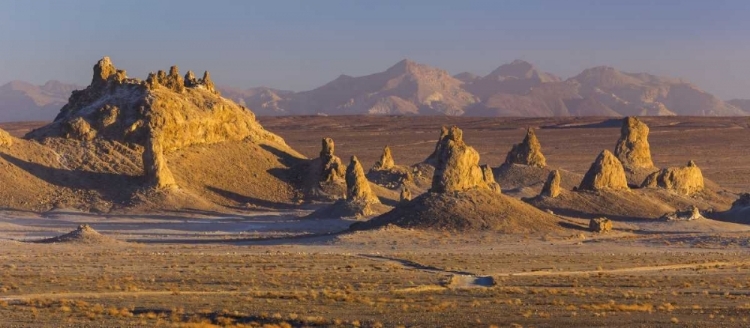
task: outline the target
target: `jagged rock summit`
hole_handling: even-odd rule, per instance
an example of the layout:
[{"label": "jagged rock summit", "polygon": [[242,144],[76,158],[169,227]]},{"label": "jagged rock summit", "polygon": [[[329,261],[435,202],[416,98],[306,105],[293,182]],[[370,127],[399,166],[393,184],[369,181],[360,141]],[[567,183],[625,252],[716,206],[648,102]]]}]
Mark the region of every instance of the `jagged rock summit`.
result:
[{"label": "jagged rock summit", "polygon": [[604,150],[598,156],[585,175],[578,189],[583,190],[595,191],[607,189],[608,190],[629,190],[623,166],[617,158],[608,150]]},{"label": "jagged rock summit", "polygon": [[648,176],[641,187],[658,188],[662,188],[676,192],[688,196],[704,190],[705,186],[702,172],[695,162],[691,160],[685,167],[675,167],[663,169]]},{"label": "jagged rock summit", "polygon": [[514,145],[506,157],[505,164],[520,164],[542,168],[546,166],[546,160],[541,151],[541,145],[533,129],[529,128],[524,139],[521,143]]},{"label": "jagged rock summit", "polygon": [[636,117],[626,117],[623,121],[621,131],[621,135],[616,145],[614,154],[620,160],[624,167],[634,169],[648,169],[654,167],[651,155],[649,142],[648,141],[649,127]]},{"label": "jagged rock summit", "polygon": [[91,84],[83,90],[75,91],[52,123],[29,133],[26,138],[40,140],[51,137],[60,137],[87,140],[98,138],[144,145],[151,134],[161,140],[164,150],[168,152],[197,144],[207,144],[248,139],[255,141],[269,141],[284,145],[283,139],[263,129],[251,111],[221,97],[215,89],[207,71],[202,79],[195,79],[191,71],[186,75],[187,79],[183,79],[177,66],[172,66],[168,74],[163,71],[151,73],[145,81],[127,77],[126,71],[116,68],[109,57],[104,57],[94,66]]}]

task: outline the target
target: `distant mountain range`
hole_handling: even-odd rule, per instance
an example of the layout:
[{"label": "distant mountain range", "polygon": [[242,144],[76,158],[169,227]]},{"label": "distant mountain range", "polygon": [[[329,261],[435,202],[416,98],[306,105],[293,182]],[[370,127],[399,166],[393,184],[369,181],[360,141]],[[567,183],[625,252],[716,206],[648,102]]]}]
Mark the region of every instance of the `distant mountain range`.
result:
[{"label": "distant mountain range", "polygon": [[[732,116],[750,115],[750,100],[740,99],[724,101],[684,80],[641,73],[628,73],[604,66],[590,68],[566,80],[541,70],[526,61],[518,60],[502,65],[485,76],[481,76],[466,72],[452,76],[446,71],[407,60],[403,60],[382,72],[358,77],[342,75],[330,82],[313,90],[297,92],[261,87],[243,90],[229,87],[220,87],[221,95],[251,109],[258,115],[391,115],[518,116],[612,116],[647,115]],[[39,87],[19,80],[0,86],[0,121],[52,120],[64,104],[72,91],[81,87],[52,80]]]}]

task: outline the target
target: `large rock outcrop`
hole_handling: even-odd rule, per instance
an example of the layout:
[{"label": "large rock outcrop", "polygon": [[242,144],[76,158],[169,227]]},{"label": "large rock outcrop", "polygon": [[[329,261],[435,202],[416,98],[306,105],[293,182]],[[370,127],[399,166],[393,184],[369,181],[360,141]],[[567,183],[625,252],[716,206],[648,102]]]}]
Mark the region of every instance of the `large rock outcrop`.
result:
[{"label": "large rock outcrop", "polygon": [[445,193],[457,191],[459,192],[474,189],[483,189],[492,190],[496,188],[491,184],[496,184],[493,177],[491,182],[485,181],[485,175],[482,169],[479,165],[479,153],[472,147],[467,145],[463,140],[462,132],[458,127],[454,126],[441,139],[436,147],[437,155],[437,162],[433,178],[431,192]]},{"label": "large rock outcrop", "polygon": [[529,128],[524,139],[521,143],[514,145],[506,157],[505,164],[520,164],[542,168],[546,166],[546,160],[541,151],[541,145],[533,130]]},{"label": "large rock outcrop", "polygon": [[692,195],[698,192],[703,191],[705,187],[703,175],[699,167],[691,159],[685,167],[675,167],[663,169],[648,176],[641,187],[661,188],[673,191],[685,195]]},{"label": "large rock outcrop", "polygon": [[188,79],[183,79],[177,67],[173,65],[168,74],[163,71],[151,73],[146,81],[128,77],[125,71],[116,68],[107,56],[95,65],[91,84],[83,90],[73,92],[68,102],[60,111],[53,123],[30,132],[26,138],[41,140],[52,137],[59,137],[86,140],[101,138],[108,140],[145,145],[150,133],[160,139],[165,153],[193,145],[245,140],[260,142],[271,142],[285,146],[283,139],[267,131],[257,122],[253,113],[247,109],[219,96],[207,71],[203,79],[194,79],[188,74]]},{"label": "large rock outcrop", "polygon": [[546,181],[541,190],[540,196],[554,198],[559,196],[561,192],[561,188],[560,185],[562,178],[559,170],[554,170],[550,172],[550,173]]},{"label": "large rock outcrop", "polygon": [[177,185],[171,171],[168,168],[166,159],[164,155],[160,140],[159,140],[153,136],[147,139],[142,156],[146,181],[146,185],[150,188],[158,190],[169,190],[177,187]]},{"label": "large rock outcrop", "polygon": [[606,189],[611,190],[629,190],[623,166],[617,158],[607,150],[605,150],[600,153],[585,175],[578,189],[583,190],[597,191]]},{"label": "large rock outcrop", "polygon": [[648,141],[649,127],[637,118],[633,117],[628,117],[623,120],[621,131],[621,135],[616,145],[614,154],[620,160],[624,167],[632,169],[647,169],[655,167],[651,157],[650,146]]},{"label": "large rock outcrop", "polygon": [[323,138],[321,142],[321,150],[319,154],[319,158],[321,163],[320,182],[328,182],[343,178],[345,173],[345,168],[342,163],[340,158],[334,154],[335,146],[333,139],[329,138]]}]

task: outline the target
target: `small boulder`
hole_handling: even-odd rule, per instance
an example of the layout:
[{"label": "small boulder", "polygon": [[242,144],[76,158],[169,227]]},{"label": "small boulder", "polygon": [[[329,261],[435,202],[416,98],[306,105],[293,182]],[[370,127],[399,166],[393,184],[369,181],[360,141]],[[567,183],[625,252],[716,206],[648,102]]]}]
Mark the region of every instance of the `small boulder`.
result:
[{"label": "small boulder", "polygon": [[699,167],[691,159],[685,167],[676,167],[663,169],[648,176],[643,183],[641,187],[660,188],[674,191],[684,195],[692,195],[705,189],[705,187],[703,175]]},{"label": "small boulder", "polygon": [[666,214],[659,219],[669,221],[688,221],[693,220],[700,219],[704,218],[700,212],[699,208],[695,206],[691,206],[691,208],[687,210],[683,211],[678,211],[671,213]]},{"label": "small boulder", "polygon": [[605,189],[616,190],[629,190],[624,169],[620,161],[608,150],[604,150],[599,155],[585,175],[578,189],[579,190],[585,190],[596,191]]},{"label": "small boulder", "polygon": [[78,117],[68,122],[65,126],[66,136],[64,137],[87,141],[93,140],[97,135],[97,131],[90,125],[88,121],[81,117]]},{"label": "small boulder", "polygon": [[541,151],[541,145],[537,138],[533,129],[529,128],[524,139],[521,143],[514,145],[506,157],[505,164],[519,164],[542,168],[546,166],[546,160]]},{"label": "small boulder", "polygon": [[590,220],[589,226],[589,230],[593,232],[604,233],[611,231],[613,229],[613,225],[612,221],[607,218],[603,217],[599,217],[601,218],[594,218]]},{"label": "small boulder", "polygon": [[648,140],[649,129],[647,125],[635,117],[626,117],[623,121],[621,131],[621,135],[616,145],[614,154],[622,163],[625,167],[638,169],[641,168],[652,168],[654,167],[650,151],[650,146]]},{"label": "small boulder", "polygon": [[546,181],[541,190],[540,196],[554,198],[559,196],[561,192],[561,186],[560,188],[561,179],[561,175],[559,170],[554,170],[550,172],[550,173]]}]

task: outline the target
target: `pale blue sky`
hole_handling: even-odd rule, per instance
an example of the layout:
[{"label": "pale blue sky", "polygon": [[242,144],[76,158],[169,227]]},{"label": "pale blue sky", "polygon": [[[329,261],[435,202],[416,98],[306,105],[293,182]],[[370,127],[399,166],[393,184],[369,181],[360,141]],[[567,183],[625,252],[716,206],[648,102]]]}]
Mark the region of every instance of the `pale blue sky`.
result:
[{"label": "pale blue sky", "polygon": [[210,70],[217,84],[239,87],[268,86],[299,91],[319,86],[343,73],[356,76],[381,71],[404,58],[446,69],[453,74],[466,71],[484,75],[500,65],[518,58],[533,62],[542,69],[567,78],[588,67],[606,64],[625,71],[640,71],[685,78],[723,98],[750,97],[750,1],[584,1],[580,0],[538,1],[426,1],[284,0],[262,1],[174,1],[0,0],[0,84],[16,79],[39,83],[52,79],[83,84],[89,83],[92,65],[102,56],[109,55],[118,67],[126,69],[131,76],[144,78],[148,72],[178,64],[182,70]]}]

